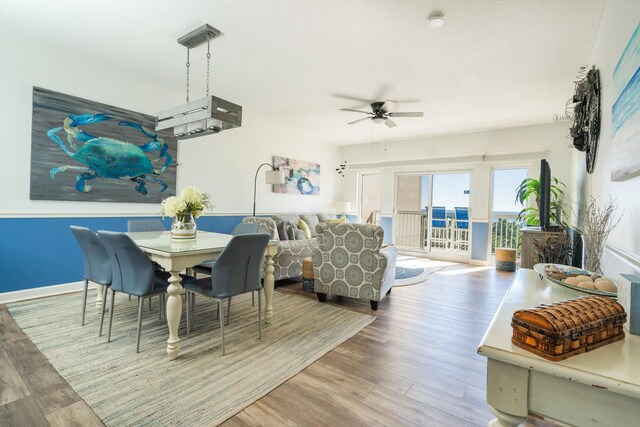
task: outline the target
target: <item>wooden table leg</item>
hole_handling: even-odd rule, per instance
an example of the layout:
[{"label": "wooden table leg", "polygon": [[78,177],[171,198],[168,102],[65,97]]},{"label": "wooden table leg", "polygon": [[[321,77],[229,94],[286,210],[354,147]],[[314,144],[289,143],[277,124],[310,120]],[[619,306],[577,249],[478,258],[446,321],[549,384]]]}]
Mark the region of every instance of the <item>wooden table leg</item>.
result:
[{"label": "wooden table leg", "polygon": [[264,283],[263,285],[265,293],[265,323],[270,323],[273,315],[272,297],[274,289],[274,270],[275,272],[273,257],[276,251],[276,247],[268,246],[265,255],[266,259],[265,266]]},{"label": "wooden table leg", "polygon": [[175,271],[171,270],[171,276],[168,280],[170,284],[167,290],[169,297],[167,298],[166,309],[166,316],[169,329],[169,337],[167,341],[167,353],[171,361],[177,358],[179,351],[179,338],[178,334],[182,311],[182,301],[181,294],[183,291],[180,281],[179,271]]},{"label": "wooden table leg", "polygon": [[524,368],[489,358],[487,362],[487,401],[491,411],[497,418],[488,423],[488,427],[514,427],[526,421],[528,414],[528,393],[529,371]]}]

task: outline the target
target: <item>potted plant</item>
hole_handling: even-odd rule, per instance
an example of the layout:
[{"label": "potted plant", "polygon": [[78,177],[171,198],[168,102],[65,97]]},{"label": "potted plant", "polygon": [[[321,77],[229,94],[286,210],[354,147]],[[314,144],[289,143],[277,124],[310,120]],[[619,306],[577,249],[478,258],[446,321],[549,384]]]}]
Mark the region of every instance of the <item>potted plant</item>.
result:
[{"label": "potted plant", "polygon": [[[532,178],[525,178],[517,188],[516,191],[515,201],[525,206],[519,213],[517,219],[523,221],[525,225],[532,226],[540,225],[539,218],[539,209],[540,183],[538,179]],[[550,213],[552,220],[562,224],[562,213],[564,206],[563,200],[565,195],[565,185],[555,177],[552,177],[551,188],[551,194]],[[535,206],[526,206],[527,202],[533,197],[535,201]]]}]

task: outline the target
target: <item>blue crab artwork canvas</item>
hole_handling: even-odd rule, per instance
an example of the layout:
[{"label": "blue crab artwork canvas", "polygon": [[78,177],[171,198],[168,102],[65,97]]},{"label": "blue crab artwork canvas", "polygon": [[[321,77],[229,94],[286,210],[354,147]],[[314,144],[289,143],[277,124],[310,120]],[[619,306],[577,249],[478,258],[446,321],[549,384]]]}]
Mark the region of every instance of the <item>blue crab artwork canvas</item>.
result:
[{"label": "blue crab artwork canvas", "polygon": [[155,132],[155,117],[124,109],[40,88],[33,87],[33,100],[31,172],[30,199],[35,200],[66,200],[71,201],[159,203],[162,199],[175,194],[177,142],[171,133]]}]

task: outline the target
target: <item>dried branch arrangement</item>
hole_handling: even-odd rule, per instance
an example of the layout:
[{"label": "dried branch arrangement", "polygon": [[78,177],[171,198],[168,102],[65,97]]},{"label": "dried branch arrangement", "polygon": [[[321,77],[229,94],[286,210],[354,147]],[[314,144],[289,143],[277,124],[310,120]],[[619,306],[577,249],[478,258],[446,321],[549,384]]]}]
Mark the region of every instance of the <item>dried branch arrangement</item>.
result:
[{"label": "dried branch arrangement", "polygon": [[601,209],[598,205],[597,199],[591,196],[588,201],[584,202],[579,209],[580,224],[584,239],[584,248],[586,259],[586,263],[583,267],[592,272],[602,274],[601,260],[605,244],[609,234],[618,224],[624,214],[624,210],[616,219],[616,213],[618,209],[618,201],[610,199]]}]

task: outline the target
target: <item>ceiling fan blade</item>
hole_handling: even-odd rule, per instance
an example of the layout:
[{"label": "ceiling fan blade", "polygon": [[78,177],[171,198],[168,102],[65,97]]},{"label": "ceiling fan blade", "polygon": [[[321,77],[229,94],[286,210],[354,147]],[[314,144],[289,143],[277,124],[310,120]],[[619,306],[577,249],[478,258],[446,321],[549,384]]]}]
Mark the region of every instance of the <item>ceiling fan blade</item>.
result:
[{"label": "ceiling fan blade", "polygon": [[348,95],[333,93],[335,94],[331,94],[331,96],[357,102],[361,105],[368,105],[372,102],[375,102],[370,100],[352,96]]},{"label": "ceiling fan blade", "polygon": [[359,113],[372,114],[371,112],[370,112],[359,110],[344,108],[339,109],[342,111],[359,112]]},{"label": "ceiling fan blade", "polygon": [[396,127],[398,125],[394,122],[389,118],[388,117],[385,121],[386,126],[390,128]]},{"label": "ceiling fan blade", "polygon": [[392,112],[388,114],[391,117],[423,117],[425,113],[421,112]]},{"label": "ceiling fan blade", "polygon": [[383,113],[390,113],[396,106],[396,102],[392,100],[387,100],[382,106],[380,109]]},{"label": "ceiling fan blade", "polygon": [[363,118],[347,123],[349,125],[354,124],[358,122],[366,120],[370,120],[372,118],[368,117],[364,117],[366,118]]}]

